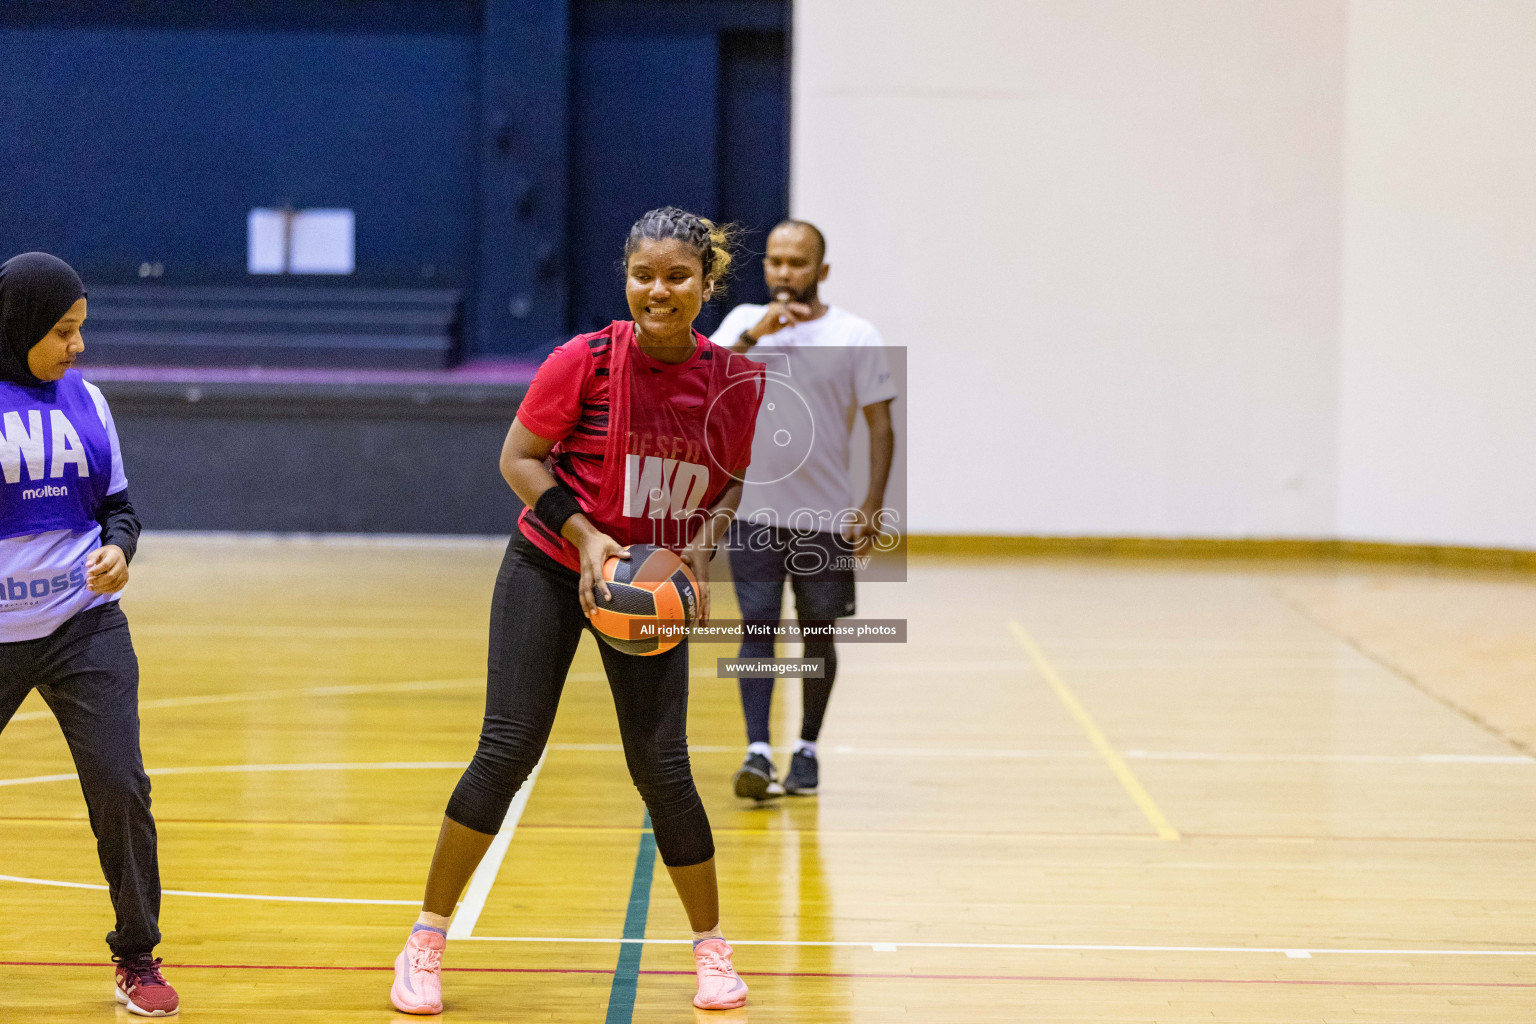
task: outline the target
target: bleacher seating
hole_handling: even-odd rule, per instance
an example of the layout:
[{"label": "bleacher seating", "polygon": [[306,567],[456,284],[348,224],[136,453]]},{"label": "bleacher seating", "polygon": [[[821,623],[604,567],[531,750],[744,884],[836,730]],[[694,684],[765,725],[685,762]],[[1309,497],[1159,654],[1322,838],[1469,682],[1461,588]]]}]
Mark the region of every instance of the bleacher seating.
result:
[{"label": "bleacher seating", "polygon": [[85,338],[94,364],[206,367],[297,367],[435,369],[452,365],[457,352],[461,295],[457,290],[341,287],[216,287],[139,285],[91,287]]}]

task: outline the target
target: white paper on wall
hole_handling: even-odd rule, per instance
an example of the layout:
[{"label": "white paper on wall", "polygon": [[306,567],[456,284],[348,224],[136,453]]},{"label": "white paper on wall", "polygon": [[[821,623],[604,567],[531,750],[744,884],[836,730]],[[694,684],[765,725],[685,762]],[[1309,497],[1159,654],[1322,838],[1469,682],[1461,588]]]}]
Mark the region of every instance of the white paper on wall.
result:
[{"label": "white paper on wall", "polygon": [[286,232],[284,211],[273,209],[252,209],[248,215],[248,272],[252,274],[280,274],[284,272],[286,261]]},{"label": "white paper on wall", "polygon": [[248,271],[253,274],[352,274],[355,268],[354,215],[351,209],[329,208],[290,210],[257,208],[248,214]]}]

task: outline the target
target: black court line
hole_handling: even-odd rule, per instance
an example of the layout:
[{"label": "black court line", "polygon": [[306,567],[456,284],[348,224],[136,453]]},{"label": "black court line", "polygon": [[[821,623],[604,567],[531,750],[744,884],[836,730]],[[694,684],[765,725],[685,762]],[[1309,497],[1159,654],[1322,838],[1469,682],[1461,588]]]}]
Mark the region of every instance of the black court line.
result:
[{"label": "black court line", "polygon": [[[645,935],[655,861],[657,851],[648,810],[644,815],[623,933],[624,939],[643,939]],[[613,977],[605,1024],[631,1024],[637,993],[644,943],[622,943]]]}]

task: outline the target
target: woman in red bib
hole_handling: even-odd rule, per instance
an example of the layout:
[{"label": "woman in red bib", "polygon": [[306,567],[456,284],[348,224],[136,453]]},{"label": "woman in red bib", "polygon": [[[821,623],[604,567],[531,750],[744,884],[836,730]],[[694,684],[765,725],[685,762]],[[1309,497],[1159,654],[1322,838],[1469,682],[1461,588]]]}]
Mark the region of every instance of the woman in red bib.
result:
[{"label": "woman in red bib", "polygon": [[[538,762],[551,730],[565,678],[590,613],[608,596],[601,566],[631,544],[649,543],[675,550],[688,562],[699,584],[701,621],[707,618],[709,561],[738,504],[763,388],[763,367],[696,334],[691,324],[730,266],[724,234],[707,220],[671,207],[649,212],[632,227],[625,247],[626,295],[632,318],[557,347],[540,368],[509,431],[501,458],[502,474],[526,506],[498,573],[491,616],[486,711],[478,748],[449,802],[430,870],[422,912],[396,964],[391,1002],[404,1013],[441,1013],[440,959],[459,896],[500,828],[514,796]],[[666,653],[641,658],[598,644],[614,699],[628,768],[649,812],[655,842],[692,923],[699,988],[693,1004],[705,1010],[743,1006],[747,990],[731,964],[732,950],[720,932],[712,831],[692,778],[686,742],[689,649],[686,641]]]}]

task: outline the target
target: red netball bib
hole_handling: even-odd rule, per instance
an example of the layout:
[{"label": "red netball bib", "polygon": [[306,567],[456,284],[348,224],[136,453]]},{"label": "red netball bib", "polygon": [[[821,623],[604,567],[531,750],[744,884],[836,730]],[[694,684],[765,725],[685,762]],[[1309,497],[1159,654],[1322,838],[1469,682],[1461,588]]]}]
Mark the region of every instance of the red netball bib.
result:
[{"label": "red netball bib", "polygon": [[648,543],[678,551],[689,542],[709,509],[734,479],[739,479],[748,463],[764,381],[764,367],[714,344],[696,332],[694,354],[682,364],[665,364],[645,356],[634,339],[632,322],[614,322],[609,388],[610,414],[603,479],[592,518],[623,544]]},{"label": "red netball bib", "polygon": [[[635,343],[632,322],[615,320],[606,331],[581,337],[593,359],[584,382],[571,382],[582,389],[581,402],[591,416],[576,425],[575,432],[590,436],[603,429],[601,464],[595,485],[572,486],[583,510],[597,527],[623,545],[647,543],[675,550],[683,548],[731,481],[742,477],[750,459],[753,435],[765,382],[764,366],[718,346],[695,332],[695,352],[681,364],[666,364],[646,356]],[[541,549],[572,569],[580,569],[574,546],[539,523],[528,509],[520,517],[522,532]],[[564,439],[552,451],[555,475],[576,471],[589,480],[595,452],[588,445],[577,462],[566,452]],[[606,385],[593,389],[594,376]]]}]

